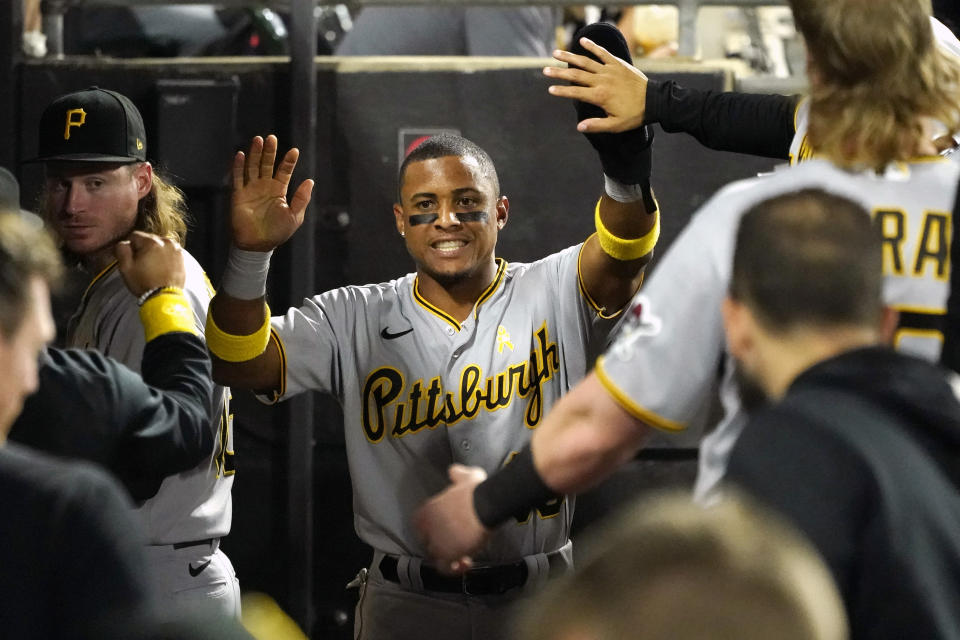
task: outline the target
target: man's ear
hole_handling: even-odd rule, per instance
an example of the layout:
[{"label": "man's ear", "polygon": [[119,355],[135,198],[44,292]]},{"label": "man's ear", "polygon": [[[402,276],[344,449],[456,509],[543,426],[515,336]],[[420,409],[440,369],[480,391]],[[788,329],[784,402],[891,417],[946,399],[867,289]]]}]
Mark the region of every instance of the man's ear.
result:
[{"label": "man's ear", "polygon": [[746,306],[726,295],[722,305],[722,313],[728,351],[735,359],[739,360],[746,355],[750,348],[751,342],[749,311]]},{"label": "man's ear", "polygon": [[507,222],[509,213],[509,199],[505,196],[500,196],[497,201],[496,206],[496,216],[498,229],[502,229]]},{"label": "man's ear", "polygon": [[405,236],[405,222],[402,208],[398,202],[393,205],[393,211],[395,218],[395,224],[398,232],[401,236]]},{"label": "man's ear", "polygon": [[734,345],[740,342],[741,325],[743,320],[741,316],[743,311],[741,303],[735,302],[730,296],[724,296],[723,301],[723,306],[720,307],[720,311],[723,316],[723,331],[727,338],[727,348],[735,358],[737,354],[734,351]]},{"label": "man's ear", "polygon": [[142,199],[148,195],[152,189],[153,185],[153,176],[152,167],[149,162],[144,162],[137,165],[134,171],[134,179],[137,191],[138,200]]},{"label": "man's ear", "polygon": [[893,341],[899,322],[899,311],[891,307],[884,305],[881,312],[879,332],[880,340],[883,344],[893,346]]}]

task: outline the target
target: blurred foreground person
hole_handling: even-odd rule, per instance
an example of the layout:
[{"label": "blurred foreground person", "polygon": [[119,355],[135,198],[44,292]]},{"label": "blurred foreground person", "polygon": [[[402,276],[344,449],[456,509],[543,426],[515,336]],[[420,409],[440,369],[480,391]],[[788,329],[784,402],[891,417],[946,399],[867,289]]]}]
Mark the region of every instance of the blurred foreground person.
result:
[{"label": "blurred foreground person", "polygon": [[575,571],[550,585],[519,619],[517,639],[527,640],[650,640],[667,638],[725,640],[749,638],[776,638],[780,640],[839,640],[847,637],[846,622],[839,595],[823,562],[809,544],[790,527],[736,494],[722,504],[707,508],[696,507],[685,494],[667,494],[638,500],[602,527]]}]

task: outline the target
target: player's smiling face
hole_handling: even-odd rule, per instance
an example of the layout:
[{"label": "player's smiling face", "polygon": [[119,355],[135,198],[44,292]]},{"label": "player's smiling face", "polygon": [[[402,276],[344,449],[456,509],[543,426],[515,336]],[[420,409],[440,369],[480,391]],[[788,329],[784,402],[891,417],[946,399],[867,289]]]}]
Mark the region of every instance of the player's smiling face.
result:
[{"label": "player's smiling face", "polygon": [[45,208],[52,224],[67,250],[95,267],[101,267],[112,260],[113,245],[134,230],[139,200],[149,193],[152,183],[152,171],[149,164],[143,163],[134,166],[105,163],[52,163],[47,167]]},{"label": "player's smiling face", "polygon": [[400,192],[402,201],[394,207],[397,229],[404,235],[408,251],[413,258],[421,276],[430,278],[445,286],[475,279],[478,286],[485,287],[496,272],[494,253],[498,233],[507,220],[508,200],[498,195],[490,176],[484,175],[478,161],[471,157],[446,156],[411,163],[406,169]]}]

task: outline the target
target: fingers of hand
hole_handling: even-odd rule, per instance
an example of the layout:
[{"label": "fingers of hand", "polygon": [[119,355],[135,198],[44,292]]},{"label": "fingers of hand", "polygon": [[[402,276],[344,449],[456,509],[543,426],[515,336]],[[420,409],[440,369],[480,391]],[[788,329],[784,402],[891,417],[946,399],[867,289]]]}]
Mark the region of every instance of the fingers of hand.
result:
[{"label": "fingers of hand", "polygon": [[603,68],[602,64],[586,56],[584,56],[567,51],[560,50],[556,50],[552,53],[554,58],[571,66],[579,68],[589,72],[597,72]]},{"label": "fingers of hand", "polygon": [[582,37],[580,40],[580,44],[589,51],[597,56],[604,63],[612,62],[619,59],[603,47],[598,45],[588,38]]},{"label": "fingers of hand", "polygon": [[278,140],[275,135],[271,134],[267,136],[264,144],[263,153],[260,159],[259,173],[259,177],[273,177],[273,170],[276,158],[278,145]]},{"label": "fingers of hand", "polygon": [[592,118],[584,120],[578,123],[577,130],[582,133],[620,132],[626,129],[622,124],[621,119],[613,117],[606,117],[604,118]]},{"label": "fingers of hand", "polygon": [[606,98],[598,93],[597,89],[590,87],[585,87],[577,85],[553,85],[548,88],[549,93],[554,96],[579,100],[603,107],[601,101]]},{"label": "fingers of hand", "polygon": [[311,178],[303,182],[297,189],[290,202],[290,208],[295,218],[300,222],[311,199],[312,191],[314,187],[314,182]]},{"label": "fingers of hand", "polygon": [[133,259],[132,255],[133,249],[129,240],[125,240],[116,244],[115,247],[114,252],[118,262],[118,267],[121,272],[125,272],[131,265]]},{"label": "fingers of hand", "polygon": [[543,70],[545,75],[555,79],[564,80],[574,83],[578,85],[591,86],[595,84],[598,78],[597,74],[579,69],[575,67],[564,68],[554,67],[548,67]]},{"label": "fingers of hand", "polygon": [[138,254],[143,251],[148,250],[152,247],[164,246],[165,240],[156,235],[141,231],[133,231],[128,237],[129,241],[134,253]]},{"label": "fingers of hand", "polygon": [[259,177],[260,163],[264,147],[264,140],[261,136],[256,136],[252,139],[245,165],[245,180],[248,182]]},{"label": "fingers of hand", "polygon": [[468,556],[464,556],[457,560],[454,560],[451,564],[451,569],[454,573],[458,574],[463,573],[471,568],[473,564],[472,562],[472,558]]},{"label": "fingers of hand", "polygon": [[453,463],[448,469],[448,475],[451,482],[455,484],[463,482],[469,482],[471,481],[479,483],[486,479],[487,475],[486,471],[479,467],[472,467],[457,463]]},{"label": "fingers of hand", "polygon": [[234,190],[240,190],[244,185],[244,177],[245,153],[242,151],[238,151],[235,155],[232,168],[232,181]]},{"label": "fingers of hand", "polygon": [[285,185],[289,184],[291,178],[299,157],[299,150],[295,147],[288,150],[284,156],[277,170],[276,178]]}]

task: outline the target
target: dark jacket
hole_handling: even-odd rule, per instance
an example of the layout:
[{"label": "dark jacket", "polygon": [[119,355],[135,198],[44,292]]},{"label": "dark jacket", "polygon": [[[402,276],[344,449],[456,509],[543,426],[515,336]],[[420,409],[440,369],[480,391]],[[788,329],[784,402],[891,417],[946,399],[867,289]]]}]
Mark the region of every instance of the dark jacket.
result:
[{"label": "dark jacket", "polygon": [[819,363],[797,377],[780,403],[756,412],[734,447],[727,477],[785,516],[810,538],[828,563],[843,596],[850,620],[853,638],[960,638],[960,405],[948,382],[948,372],[924,361],[879,347],[852,351]]},{"label": "dark jacket", "polygon": [[115,474],[137,502],[154,496],[165,477],[196,467],[214,448],[214,433],[209,420],[212,388],[209,356],[201,337],[175,331],[157,337],[145,345],[142,362],[143,377],[119,363],[95,351],[74,349],[49,349],[43,357],[38,391],[27,399],[23,411],[11,429],[9,439],[49,452],[99,463]]}]

